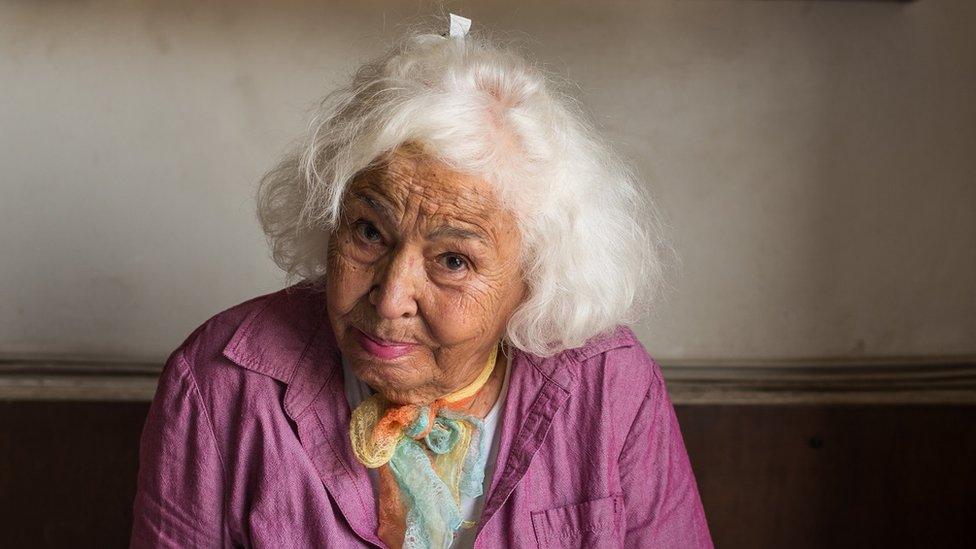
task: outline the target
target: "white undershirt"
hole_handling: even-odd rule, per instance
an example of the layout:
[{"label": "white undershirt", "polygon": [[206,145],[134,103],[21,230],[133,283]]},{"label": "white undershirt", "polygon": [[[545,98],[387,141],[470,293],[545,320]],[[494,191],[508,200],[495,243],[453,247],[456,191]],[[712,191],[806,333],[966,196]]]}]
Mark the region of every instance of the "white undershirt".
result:
[{"label": "white undershirt", "polygon": [[[489,444],[488,455],[485,463],[484,480],[482,495],[476,498],[462,497],[460,504],[463,520],[475,522],[479,519],[484,505],[484,495],[489,488],[497,456],[499,440],[497,427],[501,420],[503,405],[506,397],[511,363],[508,354],[502,353],[506,358],[505,374],[500,391],[495,403],[483,419],[483,430],[481,440],[482,448]],[[344,355],[342,361],[345,392],[351,410],[355,409],[360,403],[374,393],[372,389],[354,375]],[[455,549],[466,549],[473,546],[477,525],[470,528],[460,528],[451,547]],[[374,494],[378,494],[378,474],[376,469],[367,469],[374,488]]]}]

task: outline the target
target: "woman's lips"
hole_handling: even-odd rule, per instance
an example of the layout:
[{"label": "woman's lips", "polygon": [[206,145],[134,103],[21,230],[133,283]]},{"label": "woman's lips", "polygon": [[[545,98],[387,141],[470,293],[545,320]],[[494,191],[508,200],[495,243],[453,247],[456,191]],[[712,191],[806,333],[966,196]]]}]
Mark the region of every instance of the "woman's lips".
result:
[{"label": "woman's lips", "polygon": [[362,348],[369,353],[381,359],[390,360],[408,354],[416,344],[387,342],[374,339],[360,330],[355,329],[355,337]]}]

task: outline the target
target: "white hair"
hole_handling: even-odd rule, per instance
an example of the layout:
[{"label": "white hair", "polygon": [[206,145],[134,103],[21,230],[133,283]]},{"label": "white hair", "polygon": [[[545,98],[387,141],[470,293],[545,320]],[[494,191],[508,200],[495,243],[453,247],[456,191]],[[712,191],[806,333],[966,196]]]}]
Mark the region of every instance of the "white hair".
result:
[{"label": "white hair", "polygon": [[263,177],[258,194],[258,215],[269,242],[275,262],[291,276],[319,283],[326,274],[328,238],[339,222],[344,190],[358,173],[373,166],[388,153],[406,142],[420,143],[425,151],[459,171],[480,176],[493,185],[503,205],[513,213],[522,237],[521,264],[529,291],[508,322],[505,335],[511,345],[542,357],[583,345],[587,340],[642,318],[664,283],[671,252],[661,219],[649,198],[642,195],[636,174],[597,133],[574,98],[557,90],[557,81],[509,47],[502,47],[473,32],[461,38],[412,32],[386,54],[358,69],[350,85],[325,96],[309,126],[308,135],[279,165]]}]

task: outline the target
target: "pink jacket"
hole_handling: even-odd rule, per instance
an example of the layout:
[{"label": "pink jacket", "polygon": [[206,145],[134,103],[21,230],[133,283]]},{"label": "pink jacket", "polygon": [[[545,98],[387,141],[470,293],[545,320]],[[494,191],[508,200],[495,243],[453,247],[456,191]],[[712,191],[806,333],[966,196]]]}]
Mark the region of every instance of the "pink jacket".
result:
[{"label": "pink jacket", "polygon": [[[349,408],[344,392],[341,363],[321,295],[300,284],[247,301],[217,315],[195,330],[166,362],[143,430],[131,547],[384,547],[375,534],[377,524],[375,499],[366,469],[354,459],[348,437]],[[509,390],[502,418],[498,458],[480,523],[476,547],[713,547],[696,484],[659,367],[628,327],[620,326],[614,334],[546,359],[516,351],[512,357]]]}]

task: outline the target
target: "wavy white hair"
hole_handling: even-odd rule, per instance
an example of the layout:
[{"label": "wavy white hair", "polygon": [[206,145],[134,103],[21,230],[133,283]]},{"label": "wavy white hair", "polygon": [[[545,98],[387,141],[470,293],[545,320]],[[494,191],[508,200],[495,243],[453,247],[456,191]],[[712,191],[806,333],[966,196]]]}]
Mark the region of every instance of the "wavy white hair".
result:
[{"label": "wavy white hair", "polygon": [[514,213],[523,239],[521,258],[529,293],[507,323],[506,337],[513,346],[540,356],[549,356],[641,318],[664,284],[672,253],[661,219],[649,198],[642,195],[636,175],[599,136],[574,98],[557,90],[558,81],[511,48],[503,47],[474,32],[460,38],[413,32],[383,56],[360,67],[349,85],[328,95],[320,105],[304,140],[276,167],[263,177],[258,193],[258,215],[277,264],[290,275],[314,283],[321,282],[326,273],[328,239],[339,220],[344,190],[357,173],[380,162],[388,152],[410,141],[458,171],[478,175],[493,185],[502,203]]}]

